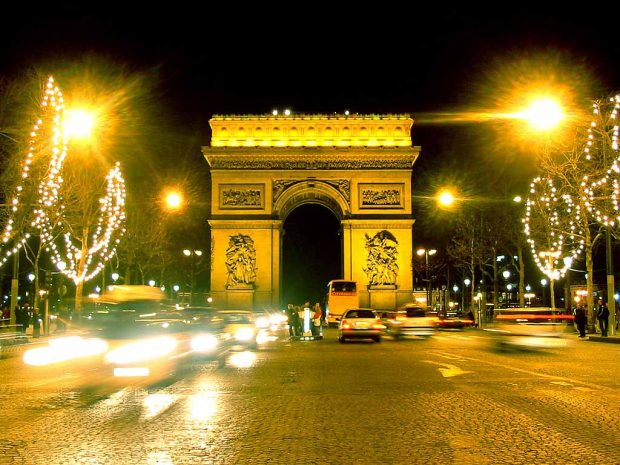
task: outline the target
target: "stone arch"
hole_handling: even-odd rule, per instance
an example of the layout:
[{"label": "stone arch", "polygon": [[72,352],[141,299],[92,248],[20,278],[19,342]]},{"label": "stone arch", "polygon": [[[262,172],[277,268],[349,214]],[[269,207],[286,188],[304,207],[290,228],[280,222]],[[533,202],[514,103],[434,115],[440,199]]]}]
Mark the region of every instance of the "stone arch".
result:
[{"label": "stone arch", "polygon": [[350,216],[350,208],[348,203],[342,194],[335,188],[324,182],[313,180],[302,181],[288,188],[277,198],[273,208],[273,215],[283,222],[292,211],[299,206],[310,203],[322,205],[327,208],[341,221]]}]

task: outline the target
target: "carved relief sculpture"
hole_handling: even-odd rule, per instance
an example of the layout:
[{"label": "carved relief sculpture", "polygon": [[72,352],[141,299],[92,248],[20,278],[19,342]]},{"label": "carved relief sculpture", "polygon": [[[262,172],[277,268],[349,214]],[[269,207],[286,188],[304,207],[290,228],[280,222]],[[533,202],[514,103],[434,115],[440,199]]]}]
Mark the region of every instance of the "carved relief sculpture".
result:
[{"label": "carved relief sculpture", "polygon": [[397,252],[398,241],[388,230],[383,230],[375,234],[372,238],[367,234],[365,235],[366,239],[366,247],[368,251],[368,256],[363,271],[367,274],[369,281],[369,285],[395,285],[398,273]]},{"label": "carved relief sculpture", "polygon": [[[273,181],[273,194],[272,196],[274,205],[280,196],[285,190],[294,185],[308,180],[307,178],[305,179],[277,179]],[[338,190],[343,196],[347,203],[350,201],[350,181],[347,179],[337,179],[333,180],[313,180],[316,182],[326,184]]]},{"label": "carved relief sculpture", "polygon": [[264,208],[264,186],[260,184],[258,185],[220,185],[220,209],[260,209]]},{"label": "carved relief sculpture", "polygon": [[404,193],[402,184],[360,184],[359,186],[360,208],[404,208],[403,197]]},{"label": "carved relief sculpture", "polygon": [[246,288],[254,284],[256,280],[256,251],[254,247],[254,242],[249,235],[238,234],[238,235],[229,237],[229,245],[226,252],[227,288]]}]

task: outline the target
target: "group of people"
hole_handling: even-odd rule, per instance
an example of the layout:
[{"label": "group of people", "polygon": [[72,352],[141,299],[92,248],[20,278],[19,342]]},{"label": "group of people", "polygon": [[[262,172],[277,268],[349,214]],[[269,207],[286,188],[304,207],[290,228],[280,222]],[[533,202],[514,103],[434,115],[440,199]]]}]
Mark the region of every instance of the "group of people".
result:
[{"label": "group of people", "polygon": [[312,336],[319,336],[321,333],[321,328],[324,324],[326,315],[318,302],[311,306],[310,302],[306,301],[302,306],[296,306],[292,304],[288,304],[287,309],[287,314],[289,330],[289,334],[291,337],[298,336],[307,336],[304,326],[304,323],[307,312],[309,319],[309,330]]},{"label": "group of people", "polygon": [[[599,328],[603,337],[607,337],[609,328],[609,310],[605,302],[601,299],[595,307],[595,311],[594,313],[599,323]],[[587,311],[584,305],[582,304],[574,308],[574,320],[578,330],[580,338],[586,338],[586,329],[588,320],[587,315]]]}]

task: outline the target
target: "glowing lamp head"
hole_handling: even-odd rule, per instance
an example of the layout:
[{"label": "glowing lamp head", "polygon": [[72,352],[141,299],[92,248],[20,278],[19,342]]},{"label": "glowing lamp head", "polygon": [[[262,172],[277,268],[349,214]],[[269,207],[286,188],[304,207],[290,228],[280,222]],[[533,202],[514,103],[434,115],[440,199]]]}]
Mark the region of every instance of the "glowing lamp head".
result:
[{"label": "glowing lamp head", "polygon": [[165,202],[167,207],[173,210],[179,209],[182,206],[183,202],[183,198],[181,194],[175,191],[171,191],[166,194],[165,198]]},{"label": "glowing lamp head", "polygon": [[529,107],[522,113],[522,117],[537,131],[547,131],[556,128],[565,117],[564,112],[560,104],[554,99],[546,97],[533,101]]},{"label": "glowing lamp head", "polygon": [[453,206],[455,201],[454,195],[449,191],[445,190],[441,192],[440,192],[437,197],[437,201],[440,206],[444,208],[449,208]]},{"label": "glowing lamp head", "polygon": [[77,139],[85,139],[91,137],[95,122],[95,117],[93,113],[87,110],[81,109],[73,109],[66,112],[63,127],[64,125],[64,130],[67,137]]}]

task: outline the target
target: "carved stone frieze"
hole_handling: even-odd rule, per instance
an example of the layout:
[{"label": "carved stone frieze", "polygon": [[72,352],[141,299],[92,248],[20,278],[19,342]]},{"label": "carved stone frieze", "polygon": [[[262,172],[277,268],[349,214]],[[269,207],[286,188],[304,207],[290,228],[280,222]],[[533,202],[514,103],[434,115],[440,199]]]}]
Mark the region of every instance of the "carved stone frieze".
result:
[{"label": "carved stone frieze", "polygon": [[[285,190],[292,186],[309,180],[304,178],[305,179],[277,179],[273,181],[273,204],[275,205],[276,202]],[[350,181],[346,179],[321,180],[313,179],[313,183],[321,183],[329,185],[339,191],[343,196],[347,202],[350,202]]]},{"label": "carved stone frieze", "polygon": [[266,159],[262,160],[252,159],[233,159],[211,158],[211,167],[215,169],[281,170],[348,170],[371,169],[410,169],[412,164],[411,160],[401,159],[391,159],[379,160],[375,159],[355,160],[284,160]]}]

